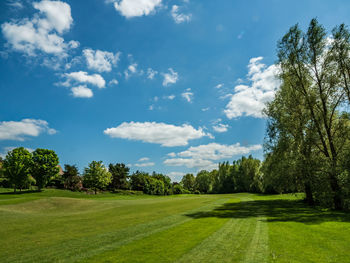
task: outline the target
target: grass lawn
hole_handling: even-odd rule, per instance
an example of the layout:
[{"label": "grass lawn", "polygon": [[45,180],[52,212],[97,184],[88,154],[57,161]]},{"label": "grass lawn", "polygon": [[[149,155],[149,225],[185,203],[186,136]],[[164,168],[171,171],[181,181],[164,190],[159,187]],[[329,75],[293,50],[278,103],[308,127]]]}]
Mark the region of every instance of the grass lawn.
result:
[{"label": "grass lawn", "polygon": [[47,189],[40,193],[24,193],[15,195],[4,189],[0,189],[0,262],[187,262],[345,262],[350,262],[350,214],[316,209],[305,206],[296,195],[282,195],[268,196],[249,194],[211,195],[187,195],[160,197],[143,195],[133,196],[110,194],[89,195],[60,190]]}]

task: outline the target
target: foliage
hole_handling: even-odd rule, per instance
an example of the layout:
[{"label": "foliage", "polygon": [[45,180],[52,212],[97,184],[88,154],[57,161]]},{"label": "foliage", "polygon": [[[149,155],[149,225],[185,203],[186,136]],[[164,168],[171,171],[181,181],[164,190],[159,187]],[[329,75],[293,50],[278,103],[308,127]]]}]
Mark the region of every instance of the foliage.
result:
[{"label": "foliage", "polygon": [[83,187],[82,182],[78,169],[76,165],[71,165],[65,164],[64,167],[65,168],[63,176],[64,182],[64,188],[73,191],[79,191]]},{"label": "foliage", "polygon": [[111,177],[112,177],[111,173],[109,172],[108,171],[101,161],[92,161],[84,170],[83,178],[83,182],[84,186],[94,189],[95,194],[96,194],[98,189],[102,189],[108,185],[111,181]]},{"label": "foliage", "polygon": [[184,176],[183,177],[181,181],[182,186],[183,184],[183,188],[191,192],[193,192],[195,189],[195,178],[193,174],[187,174]]},{"label": "foliage", "polygon": [[126,167],[124,163],[120,163],[114,164],[110,163],[112,164],[109,164],[109,171],[112,175],[112,179],[111,186],[112,189],[127,189],[129,188],[128,183],[128,177],[130,168]]},{"label": "foliage", "polygon": [[59,171],[58,167],[59,160],[57,154],[52,150],[45,149],[41,149],[37,148],[32,154],[31,174],[34,178],[38,187],[39,191],[44,187],[45,187],[49,180],[56,175]]},{"label": "foliage", "polygon": [[22,147],[20,147],[8,152],[3,162],[4,175],[8,179],[10,184],[14,186],[14,192],[16,192],[17,187],[21,190],[27,187],[32,181],[29,176],[31,170],[32,156],[29,151]]}]

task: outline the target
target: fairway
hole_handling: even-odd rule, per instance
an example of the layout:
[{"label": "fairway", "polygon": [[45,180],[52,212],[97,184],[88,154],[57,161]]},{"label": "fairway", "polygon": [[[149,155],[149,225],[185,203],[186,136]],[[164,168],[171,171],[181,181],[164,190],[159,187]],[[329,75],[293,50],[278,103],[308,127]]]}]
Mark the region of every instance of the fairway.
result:
[{"label": "fairway", "polygon": [[108,194],[93,195],[48,189],[41,193],[28,193],[15,195],[3,192],[0,195],[0,262],[350,262],[349,252],[350,246],[350,218],[347,213],[323,211],[306,207],[296,195],[257,195],[244,193],[220,195],[186,195],[159,197],[143,195],[139,196],[128,196]]}]

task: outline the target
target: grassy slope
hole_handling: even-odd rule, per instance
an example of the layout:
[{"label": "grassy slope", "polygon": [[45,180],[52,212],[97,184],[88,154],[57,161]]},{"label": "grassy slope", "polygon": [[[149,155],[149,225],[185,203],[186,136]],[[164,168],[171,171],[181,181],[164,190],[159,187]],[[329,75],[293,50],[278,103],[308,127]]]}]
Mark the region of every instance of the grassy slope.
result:
[{"label": "grassy slope", "polygon": [[17,195],[0,193],[0,262],[350,262],[349,250],[350,246],[350,216],[342,213],[322,211],[306,207],[294,196],[289,195],[279,196],[262,196],[250,194],[216,195],[191,195],[162,197],[140,196],[125,196],[109,194],[101,194],[96,196],[57,190],[46,190],[41,193],[29,193]]}]

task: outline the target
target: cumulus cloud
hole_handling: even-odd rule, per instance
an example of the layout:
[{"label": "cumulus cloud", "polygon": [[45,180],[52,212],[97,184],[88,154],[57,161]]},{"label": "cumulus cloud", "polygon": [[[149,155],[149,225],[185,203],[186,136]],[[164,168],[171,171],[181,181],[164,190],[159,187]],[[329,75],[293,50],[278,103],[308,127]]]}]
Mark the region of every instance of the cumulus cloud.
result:
[{"label": "cumulus cloud", "polygon": [[229,125],[219,123],[219,124],[213,126],[214,131],[221,133],[226,132],[228,129]]},{"label": "cumulus cloud", "polygon": [[84,85],[79,85],[81,86],[73,87],[71,88],[72,94],[73,97],[84,98],[89,98],[93,97],[93,93],[91,89],[88,88]]},{"label": "cumulus cloud", "polygon": [[189,22],[191,20],[192,14],[188,14],[180,13],[179,6],[175,5],[173,5],[171,11],[171,15],[174,21],[178,24],[186,22]]},{"label": "cumulus cloud", "polygon": [[151,69],[153,68],[148,68],[147,71],[147,78],[152,80],[153,78],[154,80],[155,75],[158,74],[158,71]]},{"label": "cumulus cloud", "polygon": [[147,157],[143,157],[139,159],[138,162],[143,162],[148,161],[151,159]]},{"label": "cumulus cloud", "polygon": [[242,146],[238,143],[231,145],[226,145],[216,143],[212,143],[205,145],[193,146],[184,151],[177,153],[171,153],[167,155],[174,158],[169,158],[164,161],[164,164],[171,166],[185,166],[189,168],[194,168],[211,170],[217,167],[217,163],[213,162],[219,160],[232,158],[233,156],[249,154],[253,151],[261,150],[262,146],[260,145]]},{"label": "cumulus cloud", "polygon": [[218,84],[214,87],[217,89],[219,89],[224,86],[223,85],[221,82],[220,84]]},{"label": "cumulus cloud", "polygon": [[183,146],[188,145],[188,140],[198,139],[206,136],[210,137],[211,135],[209,133],[205,133],[201,128],[196,129],[190,125],[186,124],[179,126],[164,123],[148,122],[131,122],[129,123],[125,122],[114,128],[109,128],[103,131],[105,134],[113,138],[120,138],[132,140],[138,140],[143,142],[161,144],[159,145],[167,147],[178,146]]},{"label": "cumulus cloud", "polygon": [[155,12],[157,7],[161,7],[162,0],[116,0],[118,1],[114,1],[114,6],[115,8],[119,13],[127,18],[137,17],[142,16],[146,16],[151,14]]},{"label": "cumulus cloud", "polygon": [[178,73],[176,72],[171,68],[169,68],[169,73],[162,73],[163,77],[163,86],[167,86],[171,84],[175,84],[178,80]]},{"label": "cumulus cloud", "polygon": [[89,69],[98,71],[99,72],[109,72],[112,70],[112,66],[118,65],[117,64],[120,56],[120,52],[114,54],[111,52],[103,51],[99,50],[85,49],[83,51],[83,55],[85,58]]},{"label": "cumulus cloud", "polygon": [[57,132],[55,129],[50,128],[47,121],[38,119],[24,119],[20,121],[4,121],[0,122],[0,140],[14,140],[23,141],[29,137],[36,137],[43,133],[47,133],[51,135]]},{"label": "cumulus cloud", "polygon": [[167,174],[171,179],[174,182],[179,182],[183,179],[181,178],[186,174],[182,172],[169,172],[171,173],[167,173]]},{"label": "cumulus cloud", "polygon": [[134,166],[139,167],[148,167],[153,166],[156,164],[153,162],[144,162],[142,163],[138,163],[134,164]]},{"label": "cumulus cloud", "polygon": [[276,77],[279,71],[278,66],[272,65],[268,67],[261,62],[262,57],[257,57],[250,60],[248,67],[249,71],[247,77],[251,84],[252,85],[237,85],[234,89],[234,93],[231,97],[224,111],[227,117],[230,119],[242,116],[250,116],[258,118],[263,118],[262,110],[265,108],[265,103],[273,100],[275,92],[280,84],[280,80]]},{"label": "cumulus cloud", "polygon": [[137,63],[133,63],[131,64],[130,64],[126,70],[124,72],[125,78],[127,79],[132,75],[137,73],[137,68],[138,64]]},{"label": "cumulus cloud", "polygon": [[10,47],[17,51],[23,52],[30,56],[34,56],[37,51],[64,57],[70,48],[75,48],[79,45],[77,41],[65,42],[62,36],[63,33],[69,30],[73,22],[70,5],[64,2],[58,1],[47,1],[46,0],[39,2],[34,2],[33,7],[39,11],[32,19],[25,18],[20,20],[15,20],[10,22],[6,22],[1,25],[2,31]]},{"label": "cumulus cloud", "polygon": [[191,103],[193,98],[194,93],[190,91],[192,90],[190,88],[188,89],[180,95],[188,102]]},{"label": "cumulus cloud", "polygon": [[98,74],[96,74],[88,75],[88,73],[83,71],[78,71],[80,72],[76,72],[66,73],[62,76],[64,76],[68,79],[65,82],[61,83],[61,85],[66,86],[70,86],[72,81],[74,82],[81,83],[87,83],[98,87],[99,88],[104,88],[106,83],[102,76]]}]

